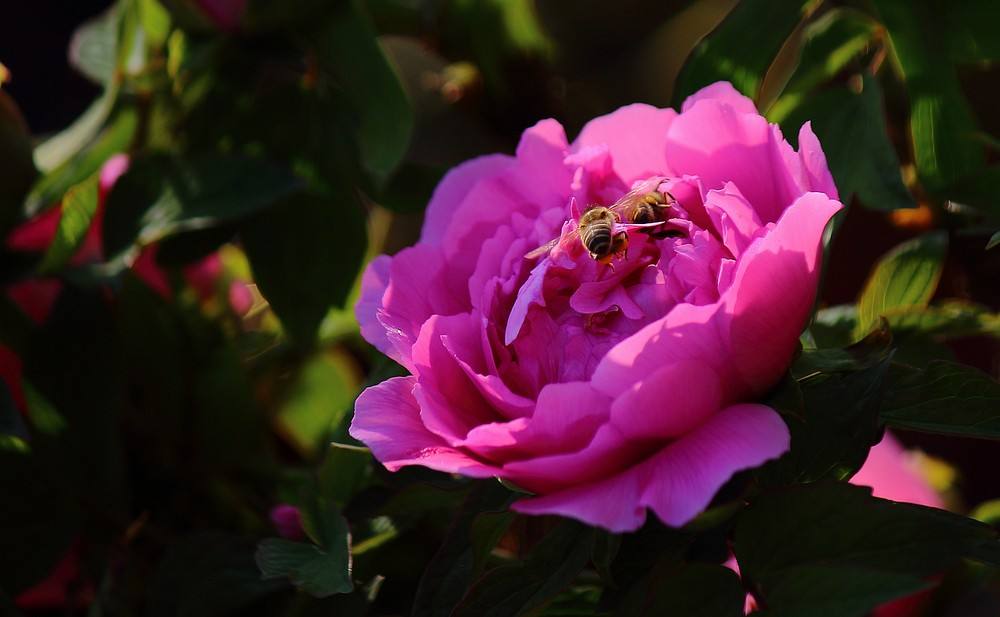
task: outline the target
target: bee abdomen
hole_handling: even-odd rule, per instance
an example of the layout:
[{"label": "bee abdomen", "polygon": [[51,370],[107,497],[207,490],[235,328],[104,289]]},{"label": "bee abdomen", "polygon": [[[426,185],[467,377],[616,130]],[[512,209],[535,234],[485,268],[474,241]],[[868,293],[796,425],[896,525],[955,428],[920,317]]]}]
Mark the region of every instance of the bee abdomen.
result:
[{"label": "bee abdomen", "polygon": [[612,231],[610,225],[604,225],[599,224],[589,226],[583,230],[583,243],[591,254],[604,256],[609,252],[612,242]]}]

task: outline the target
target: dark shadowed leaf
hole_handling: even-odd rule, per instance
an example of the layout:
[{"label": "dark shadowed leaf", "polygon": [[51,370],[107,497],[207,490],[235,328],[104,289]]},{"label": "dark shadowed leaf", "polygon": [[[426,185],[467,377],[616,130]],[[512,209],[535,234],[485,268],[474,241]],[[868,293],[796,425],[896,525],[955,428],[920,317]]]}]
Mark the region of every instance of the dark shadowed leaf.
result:
[{"label": "dark shadowed leaf", "polygon": [[894,311],[910,307],[926,307],[933,295],[939,282],[948,245],[948,237],[945,231],[936,231],[900,244],[880,259],[870,276],[858,301],[858,319],[854,334],[859,337],[866,335],[882,316]]},{"label": "dark shadowed leaf", "polygon": [[955,62],[965,64],[977,64],[985,62],[1000,60],[1000,39],[996,35],[995,25],[1000,23],[1000,5],[992,0],[963,0],[938,13],[938,18],[943,19],[946,25],[945,34],[950,57]]},{"label": "dark shadowed leaf", "polygon": [[405,154],[413,127],[413,113],[405,93],[393,68],[389,63],[378,42],[375,31],[358,0],[348,0],[340,3],[330,27],[314,42],[321,65],[331,72],[351,102],[358,117],[357,129],[362,161],[366,169],[378,183],[386,179]]},{"label": "dark shadowed leaf", "polygon": [[311,544],[275,538],[265,539],[259,543],[255,558],[264,579],[284,578],[306,593],[321,598],[352,591],[350,533],[347,522],[335,508],[319,506],[309,512],[303,524],[317,544]]},{"label": "dark shadowed leaf", "polygon": [[3,163],[0,167],[0,232],[5,233],[20,218],[22,201],[35,180],[37,173],[32,155],[32,144],[28,131],[28,127],[12,98],[0,89],[0,159]]},{"label": "dark shadowed leaf", "polygon": [[985,161],[982,144],[976,139],[977,125],[969,105],[962,92],[957,73],[948,58],[945,39],[940,36],[940,13],[925,3],[913,3],[896,0],[876,0],[875,4],[885,26],[906,85],[910,103],[910,125],[915,163],[921,180],[930,191],[943,192],[959,180],[981,169]]},{"label": "dark shadowed leaf", "polygon": [[242,218],[270,205],[298,188],[300,182],[287,171],[258,160],[240,157],[207,156],[184,159],[159,155],[154,155],[132,161],[130,168],[116,183],[107,198],[107,214],[102,222],[105,254],[112,257],[127,249],[134,243],[149,244],[177,232],[207,228]]},{"label": "dark shadowed leaf", "polygon": [[881,413],[883,421],[892,426],[918,431],[994,439],[1000,439],[1000,384],[986,374],[973,367],[939,360],[922,369],[901,366],[894,367],[893,382]]},{"label": "dark shadowed leaf", "polygon": [[822,146],[842,200],[847,204],[855,193],[866,207],[879,210],[890,210],[915,206],[915,201],[901,180],[899,160],[886,132],[881,88],[876,80],[867,76],[863,78],[861,92],[855,92],[843,86],[835,86],[816,94],[804,94],[780,121],[785,134],[791,137],[797,135],[799,127],[809,120]]},{"label": "dark shadowed leaf", "polygon": [[769,615],[804,617],[835,615],[842,617],[861,617],[878,604],[895,597],[905,596],[928,585],[923,578],[946,570],[967,557],[981,557],[997,545],[996,531],[986,525],[945,511],[873,498],[870,489],[840,483],[824,482],[786,489],[763,495],[745,512],[736,526],[734,550],[745,580],[764,600]]},{"label": "dark shadowed leaf", "polygon": [[786,39],[802,19],[804,7],[809,3],[802,0],[745,0],[738,4],[719,26],[694,48],[678,78],[674,94],[676,107],[688,96],[703,87],[720,80],[730,81],[738,90],[752,98],[756,98],[763,77]]},{"label": "dark shadowed leaf", "polygon": [[252,543],[242,538],[221,533],[201,532],[188,537],[171,547],[163,558],[151,582],[148,617],[215,617],[234,614],[260,602],[269,595],[288,589],[287,581],[262,579],[254,563],[254,548]]},{"label": "dark shadowed leaf", "polygon": [[329,310],[346,300],[365,252],[367,239],[364,215],[353,190],[337,184],[328,197],[309,193],[298,193],[283,200],[273,208],[260,213],[242,227],[241,234],[255,280],[291,338],[299,344],[308,345],[313,341],[320,323]]},{"label": "dark shadowed leaf", "polygon": [[345,506],[350,499],[365,483],[370,474],[372,458],[371,452],[366,448],[344,444],[334,443],[329,446],[318,470],[319,493],[323,498],[331,500],[340,507]]},{"label": "dark shadowed leaf", "polygon": [[666,615],[682,615],[686,617],[739,617],[743,615],[745,592],[741,586],[739,576],[731,570],[719,565],[700,563],[678,563],[655,569],[648,584],[643,587],[642,597],[634,597],[616,613],[616,617],[656,617]]},{"label": "dark shadowed leaf", "polygon": [[512,617],[525,614],[552,598],[566,587],[590,561],[595,531],[576,522],[567,520],[562,522],[541,541],[524,561],[508,565],[502,565],[488,571],[473,584],[452,614],[456,617]]}]

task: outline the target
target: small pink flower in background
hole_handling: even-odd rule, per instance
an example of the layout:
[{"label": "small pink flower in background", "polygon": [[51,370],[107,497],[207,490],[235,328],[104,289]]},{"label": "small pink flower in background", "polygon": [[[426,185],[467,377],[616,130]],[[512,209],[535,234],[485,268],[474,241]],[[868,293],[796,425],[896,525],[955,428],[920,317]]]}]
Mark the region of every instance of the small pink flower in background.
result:
[{"label": "small pink flower in background", "polygon": [[[851,484],[872,487],[874,496],[890,500],[940,508],[944,507],[944,502],[918,470],[914,460],[893,435],[887,432],[881,442],[872,448],[863,466],[851,480]],[[922,610],[933,590],[926,590],[879,606],[873,613],[873,617],[917,617],[923,614]],[[748,594],[745,611],[748,615],[757,608],[753,598]],[[739,574],[739,567],[734,557],[724,564]]]},{"label": "small pink flower in background", "polygon": [[[754,401],[775,384],[787,369],[814,301],[824,227],[841,206],[821,149],[808,124],[800,130],[798,152],[728,83],[716,83],[689,97],[679,113],[636,103],[589,122],[571,144],[558,123],[547,119],[524,132],[515,156],[490,155],[453,168],[437,188],[428,207],[420,242],[392,257],[380,256],[367,267],[356,312],[364,338],[412,372],[368,389],[358,398],[351,434],[366,444],[390,471],[413,464],[474,477],[499,476],[536,495],[512,506],[522,513],[564,515],[619,532],[641,527],[649,509],[669,525],[682,525],[702,511],[733,473],[781,455],[790,446],[787,428],[775,411]],[[663,238],[628,230],[628,253],[608,266],[596,262],[572,234],[578,210],[592,204],[608,205],[636,186],[673,195]],[[524,255],[559,236],[555,249],[536,260]]]},{"label": "small pink flower in background", "polygon": [[196,0],[196,3],[202,11],[220,30],[227,31],[233,31],[237,30],[239,26],[246,9],[247,0]]},{"label": "small pink flower in background", "polygon": [[302,526],[300,510],[298,508],[289,504],[280,504],[271,509],[270,518],[278,534],[284,538],[292,540],[302,540],[305,536]]}]

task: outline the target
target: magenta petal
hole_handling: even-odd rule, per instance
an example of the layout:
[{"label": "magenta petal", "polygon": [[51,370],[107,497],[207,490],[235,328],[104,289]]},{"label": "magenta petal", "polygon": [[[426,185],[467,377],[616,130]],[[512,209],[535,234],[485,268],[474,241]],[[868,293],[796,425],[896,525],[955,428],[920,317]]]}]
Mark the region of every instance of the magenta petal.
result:
[{"label": "magenta petal", "polygon": [[741,258],[732,284],[724,298],[729,323],[727,364],[736,370],[741,380],[750,387],[744,395],[759,394],[775,383],[786,370],[798,345],[798,338],[811,312],[819,276],[819,261],[822,249],[822,238],[826,224],[843,205],[820,193],[807,193],[792,204],[771,231],[754,243]]},{"label": "magenta petal", "polygon": [[719,376],[711,366],[695,360],[688,360],[665,365],[636,383],[613,402],[611,409],[611,421],[626,437],[639,441],[646,439],[666,439],[681,436],[698,426],[719,409],[722,402]]},{"label": "magenta petal", "polygon": [[822,192],[833,199],[839,199],[839,195],[832,176],[828,167],[827,161],[818,139],[812,130],[810,122],[806,122],[800,129],[798,138],[799,148],[799,155],[805,175],[809,185],[805,190]]},{"label": "magenta petal", "polygon": [[701,99],[694,103],[674,120],[667,134],[666,160],[670,168],[678,175],[687,174],[698,176],[705,190],[722,188],[726,182],[733,182],[753,206],[764,224],[778,219],[783,209],[802,192],[795,176],[788,168],[784,155],[790,148],[782,139],[779,132],[768,124],[764,118],[756,114],[742,113],[728,103],[712,99]]},{"label": "magenta petal", "polygon": [[629,471],[594,483],[543,496],[517,501],[510,508],[523,514],[535,515],[552,514],[577,519],[587,524],[601,527],[616,533],[633,531],[642,526],[646,518],[646,509],[639,504],[640,486],[641,477],[633,469]]},{"label": "magenta petal", "polygon": [[652,175],[668,173],[669,169],[664,156],[667,130],[677,114],[671,109],[661,109],[645,104],[638,103],[623,107],[610,114],[596,118],[587,123],[573,144],[574,151],[590,146],[607,145],[612,158],[612,166],[617,175],[627,184]]},{"label": "magenta petal", "polygon": [[360,327],[362,337],[380,351],[396,359],[397,354],[394,347],[387,337],[385,328],[377,318],[377,314],[382,306],[382,299],[389,282],[391,258],[385,255],[380,255],[370,262],[363,273],[359,298],[355,306],[355,315]]},{"label": "magenta petal", "polygon": [[721,411],[700,427],[682,437],[642,464],[643,488],[640,504],[653,510],[664,523],[674,526],[684,525],[706,508],[717,491],[735,472],[757,466],[786,452],[791,444],[788,428],[777,413],[769,407],[758,404],[738,404]]},{"label": "magenta petal", "polygon": [[722,242],[734,257],[739,257],[746,249],[762,226],[761,222],[753,208],[734,184],[727,182],[722,189],[714,189],[708,192],[704,206],[707,213]]},{"label": "magenta petal", "polygon": [[506,155],[494,154],[471,159],[450,170],[436,187],[426,210],[421,236],[421,241],[437,245],[441,243],[457,209],[476,183],[483,179],[499,175],[513,164],[514,158]]},{"label": "magenta petal", "polygon": [[396,377],[365,390],[357,399],[354,417],[349,431],[350,435],[366,444],[377,459],[391,472],[408,465],[422,465],[436,470],[476,477],[489,477],[495,475],[497,470],[449,446],[441,439],[426,429],[420,419],[420,410],[412,394],[416,379],[412,377]]},{"label": "magenta petal", "polygon": [[728,105],[740,113],[758,114],[758,110],[752,100],[741,93],[729,82],[721,81],[706,86],[689,96],[682,104],[682,112],[686,112],[698,102],[702,100],[713,100]]}]

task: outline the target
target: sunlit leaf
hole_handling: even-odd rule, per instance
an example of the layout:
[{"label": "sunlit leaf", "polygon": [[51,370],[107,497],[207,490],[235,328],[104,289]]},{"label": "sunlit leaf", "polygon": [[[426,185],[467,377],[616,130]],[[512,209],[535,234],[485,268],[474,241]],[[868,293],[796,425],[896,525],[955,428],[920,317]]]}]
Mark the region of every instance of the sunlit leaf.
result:
[{"label": "sunlit leaf", "polygon": [[995,247],[1000,244],[1000,230],[991,236],[985,248],[989,250]]},{"label": "sunlit leaf", "polygon": [[98,208],[98,176],[95,174],[81,183],[71,187],[63,198],[60,206],[61,214],[55,237],[47,249],[39,266],[39,271],[43,273],[51,273],[60,269],[71,259],[86,237]]},{"label": "sunlit leaf", "polygon": [[910,104],[910,125],[915,163],[921,179],[929,190],[940,192],[983,167],[985,160],[982,144],[975,138],[978,128],[970,107],[964,96],[954,67],[950,64],[942,38],[937,34],[940,27],[937,13],[924,4],[889,0],[876,0],[875,4],[886,28],[900,69],[905,80]]},{"label": "sunlit leaf", "polygon": [[316,354],[307,360],[301,367],[286,395],[277,418],[281,430],[289,439],[292,445],[307,459],[315,459],[332,432],[350,410],[359,386],[356,368],[349,357],[344,354],[331,351]]},{"label": "sunlit leaf", "polygon": [[752,98],[756,98],[764,75],[787,38],[802,19],[804,9],[810,3],[804,0],[745,0],[738,4],[719,26],[694,48],[679,76],[675,87],[674,100],[677,105],[688,96],[703,87],[719,80],[729,81],[741,92]]},{"label": "sunlit leaf", "polygon": [[875,325],[880,317],[898,309],[927,306],[934,294],[941,276],[949,239],[944,231],[929,233],[899,245],[880,259],[870,276],[858,301],[858,322],[855,329],[855,337],[863,336]]},{"label": "sunlit leaf", "polygon": [[117,59],[117,40],[120,22],[120,11],[117,5],[112,5],[109,9],[99,16],[86,22],[75,31],[69,45],[69,60],[72,66],[89,79],[100,85],[105,85],[110,83],[114,75]]}]

